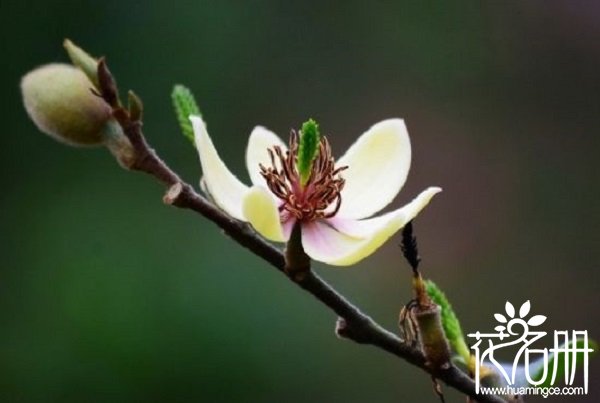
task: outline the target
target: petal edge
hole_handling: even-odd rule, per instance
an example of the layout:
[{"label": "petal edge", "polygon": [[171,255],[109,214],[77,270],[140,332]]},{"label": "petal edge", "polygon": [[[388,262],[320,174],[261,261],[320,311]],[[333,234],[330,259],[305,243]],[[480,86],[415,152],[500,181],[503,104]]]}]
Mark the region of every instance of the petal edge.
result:
[{"label": "petal edge", "polygon": [[195,142],[199,155],[203,173],[203,181],[215,203],[228,214],[236,219],[245,221],[241,206],[243,198],[248,189],[236,176],[231,173],[219,156],[206,129],[204,121],[198,116],[190,116],[194,131]]},{"label": "petal edge", "polygon": [[252,184],[265,186],[266,182],[260,173],[259,164],[270,165],[270,159],[267,150],[275,146],[280,146],[284,152],[287,150],[287,146],[276,134],[262,126],[256,126],[252,131],[250,135],[246,151],[246,165]]},{"label": "petal edge", "polygon": [[325,222],[321,221],[305,224],[302,229],[302,241],[305,252],[314,259],[335,266],[348,266],[356,263],[372,254],[392,236],[418,214],[441,189],[436,187],[431,187],[420,193],[414,200],[403,207],[389,213],[374,218],[363,220],[335,220],[335,218]]}]

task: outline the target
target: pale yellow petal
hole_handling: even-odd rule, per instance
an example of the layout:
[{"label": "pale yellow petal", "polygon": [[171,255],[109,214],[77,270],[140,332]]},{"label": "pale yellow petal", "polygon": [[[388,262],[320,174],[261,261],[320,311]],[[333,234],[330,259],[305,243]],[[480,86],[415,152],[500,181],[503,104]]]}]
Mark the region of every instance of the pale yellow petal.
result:
[{"label": "pale yellow petal", "polygon": [[390,119],[378,123],[373,126],[358,139],[337,162],[336,166],[348,165],[348,169],[341,174],[346,181],[342,194],[342,204],[338,213],[339,217],[359,219],[368,217],[381,210],[393,200],[404,184],[410,167],[411,157],[411,150],[410,141],[404,121],[400,119]]},{"label": "pale yellow petal", "polygon": [[286,223],[286,226],[282,225],[279,210],[275,200],[269,191],[259,186],[253,186],[246,194],[243,200],[243,213],[246,219],[259,234],[272,241],[279,242],[285,242],[289,237],[292,223]]},{"label": "pale yellow petal", "polygon": [[248,187],[238,180],[228,169],[224,163],[220,158],[207,132],[204,121],[198,116],[190,116],[194,131],[195,142],[200,158],[203,174],[203,183],[207,189],[217,206],[218,206],[231,216],[239,220],[244,220],[244,216],[242,212],[242,201],[244,196],[248,190]]},{"label": "pale yellow petal", "polygon": [[267,167],[271,166],[270,158],[267,150],[275,146],[279,146],[284,152],[288,149],[285,144],[276,134],[261,126],[257,126],[253,130],[250,136],[246,152],[246,162],[247,168],[252,184],[266,186],[266,183],[264,179],[260,174],[259,164],[262,164]]}]

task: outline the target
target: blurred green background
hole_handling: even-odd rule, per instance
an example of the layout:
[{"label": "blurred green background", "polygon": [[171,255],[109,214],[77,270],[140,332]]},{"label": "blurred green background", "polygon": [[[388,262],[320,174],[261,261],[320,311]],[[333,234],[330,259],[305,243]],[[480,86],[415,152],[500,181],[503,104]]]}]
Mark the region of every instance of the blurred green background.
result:
[{"label": "blurred green background", "polygon": [[[180,134],[168,99],[173,83],[181,82],[194,89],[218,150],[233,171],[246,180],[243,158],[247,137],[253,126],[260,123],[285,136],[309,117],[317,118],[339,156],[359,134],[381,119],[398,116],[406,119],[413,146],[413,165],[406,187],[391,207],[400,205],[431,184],[445,189],[415,221],[426,276],[433,278],[451,298],[467,332],[493,328],[492,313],[502,311],[506,299],[518,306],[529,298],[533,312],[548,315],[547,329],[587,329],[598,340],[600,213],[599,201],[600,3],[579,1],[431,2],[347,2],[19,1],[3,0],[0,6],[2,108],[0,222],[0,402],[332,402],[437,402],[427,377],[404,362],[375,349],[339,340],[333,335],[335,316],[199,216],[161,205],[162,188],[150,178],[121,170],[106,151],[69,149],[39,133],[23,111],[18,85],[21,75],[39,64],[67,60],[60,43],[68,36],[96,55],[106,55],[122,89],[132,88],[145,100],[147,137],[160,154],[188,180],[196,184],[200,173],[196,153]],[[409,269],[400,256],[396,238],[375,255],[349,270],[317,266],[317,271],[381,323],[394,331],[399,307],[410,298]],[[553,401],[599,401],[600,367],[597,358],[590,367],[590,395],[575,399],[557,398]],[[446,389],[449,402],[463,402],[465,397]]]}]

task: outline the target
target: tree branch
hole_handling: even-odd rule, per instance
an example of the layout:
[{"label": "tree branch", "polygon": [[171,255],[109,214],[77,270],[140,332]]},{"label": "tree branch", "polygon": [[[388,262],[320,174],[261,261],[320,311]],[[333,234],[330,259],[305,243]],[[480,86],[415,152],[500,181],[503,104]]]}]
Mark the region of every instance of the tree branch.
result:
[{"label": "tree branch", "polygon": [[141,121],[131,119],[130,113],[122,107],[116,95],[116,84],[102,59],[99,65],[102,96],[113,108],[113,114],[133,147],[135,154],[135,158],[128,167],[133,170],[144,172],[153,176],[169,188],[162,199],[166,204],[195,211],[214,223],[239,244],[265,260],[295,283],[333,311],[339,316],[336,331],[339,336],[359,343],[372,345],[399,357],[479,402],[500,403],[505,402],[501,398],[489,395],[476,395],[475,384],[468,376],[453,365],[446,369],[431,368],[421,351],[404,343],[394,334],[386,330],[350,302],[310,269],[304,276],[287,275],[285,268],[286,264],[284,254],[261,237],[247,224],[231,218],[194,190],[192,186],[184,182],[157,154],[148,144],[143,135]]}]

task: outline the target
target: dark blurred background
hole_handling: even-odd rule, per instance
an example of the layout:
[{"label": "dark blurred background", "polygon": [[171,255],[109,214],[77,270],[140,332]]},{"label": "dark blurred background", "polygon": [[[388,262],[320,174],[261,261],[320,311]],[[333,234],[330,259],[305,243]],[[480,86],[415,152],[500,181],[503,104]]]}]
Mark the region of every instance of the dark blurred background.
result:
[{"label": "dark blurred background", "polygon": [[[368,126],[386,117],[405,117],[413,145],[413,165],[406,187],[391,207],[399,206],[431,184],[445,189],[415,221],[425,275],[436,280],[454,304],[466,332],[491,330],[506,299],[518,306],[529,298],[533,312],[548,315],[548,329],[585,329],[600,339],[598,283],[600,209],[599,205],[600,3],[588,1],[420,2],[302,2],[15,1],[3,0],[0,6],[2,108],[0,222],[0,400],[8,402],[331,402],[436,402],[429,378],[408,364],[378,350],[335,339],[333,314],[198,216],[161,205],[162,188],[150,178],[122,171],[104,149],[68,149],[38,132],[23,110],[18,86],[21,75],[39,64],[67,60],[60,43],[68,36],[94,54],[105,55],[123,90],[132,87],[145,100],[147,137],[161,155],[188,180],[196,184],[200,173],[196,152],[180,134],[168,98],[173,84],[182,82],[194,90],[217,147],[232,170],[246,180],[243,155],[251,127],[260,123],[283,135],[309,117],[317,118],[339,156]],[[399,307],[411,298],[409,268],[401,258],[396,239],[354,268],[338,269],[317,265],[317,271],[389,329],[395,330]],[[600,366],[596,358],[590,368],[590,395],[576,399],[557,398],[553,401],[599,401]],[[461,403],[465,398],[446,388],[448,401]]]}]

